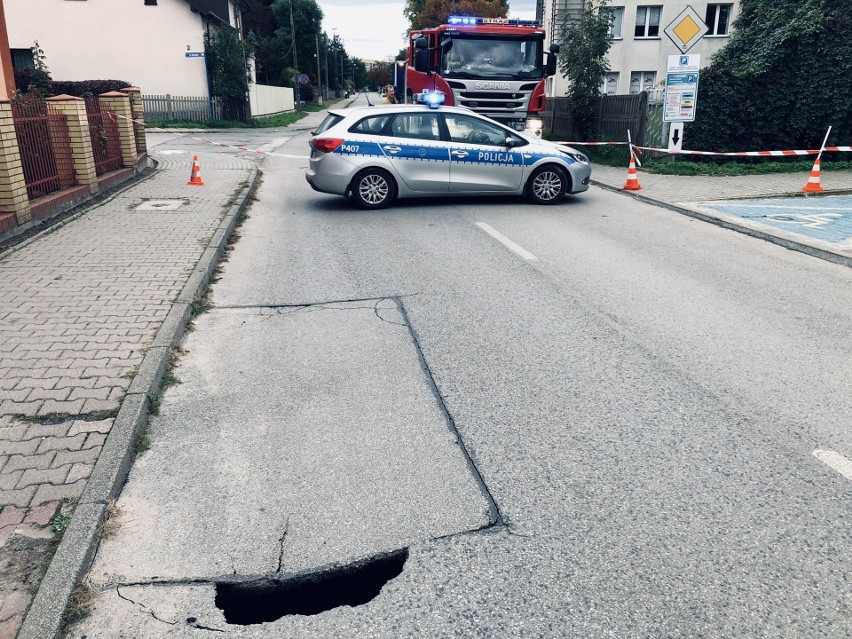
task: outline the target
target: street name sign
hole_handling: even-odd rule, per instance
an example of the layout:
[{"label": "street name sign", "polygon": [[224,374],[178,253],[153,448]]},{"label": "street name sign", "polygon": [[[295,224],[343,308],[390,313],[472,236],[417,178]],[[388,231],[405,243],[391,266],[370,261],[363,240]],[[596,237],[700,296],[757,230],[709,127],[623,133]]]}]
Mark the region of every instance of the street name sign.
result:
[{"label": "street name sign", "polygon": [[205,52],[186,52],[185,55],[186,58],[204,58],[205,56]]},{"label": "street name sign", "polygon": [[686,53],[694,45],[707,33],[709,29],[700,16],[689,4],[664,30],[666,34],[678,48],[682,53]]}]

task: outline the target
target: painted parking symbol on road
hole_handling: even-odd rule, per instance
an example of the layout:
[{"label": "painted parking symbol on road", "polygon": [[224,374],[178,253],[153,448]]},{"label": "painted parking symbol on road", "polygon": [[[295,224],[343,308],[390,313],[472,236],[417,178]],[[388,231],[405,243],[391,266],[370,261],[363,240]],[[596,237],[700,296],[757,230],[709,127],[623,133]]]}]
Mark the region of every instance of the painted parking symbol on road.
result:
[{"label": "painted parking symbol on road", "polygon": [[736,216],[790,232],[832,243],[841,243],[852,238],[852,196],[847,195],[813,198],[789,198],[708,202],[702,203],[701,207],[717,212]]}]

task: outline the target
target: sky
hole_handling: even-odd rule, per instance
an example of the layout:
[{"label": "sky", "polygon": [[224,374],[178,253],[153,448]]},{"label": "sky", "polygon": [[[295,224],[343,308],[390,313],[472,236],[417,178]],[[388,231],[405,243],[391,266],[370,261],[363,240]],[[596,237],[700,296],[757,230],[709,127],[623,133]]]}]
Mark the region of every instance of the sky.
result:
[{"label": "sky", "polygon": [[[347,52],[350,56],[368,60],[384,60],[389,57],[393,58],[406,44],[404,37],[407,27],[407,22],[403,15],[405,0],[316,0],[324,13],[323,29],[331,36],[336,33],[342,38]],[[536,0],[509,0],[509,18],[534,19]]]}]

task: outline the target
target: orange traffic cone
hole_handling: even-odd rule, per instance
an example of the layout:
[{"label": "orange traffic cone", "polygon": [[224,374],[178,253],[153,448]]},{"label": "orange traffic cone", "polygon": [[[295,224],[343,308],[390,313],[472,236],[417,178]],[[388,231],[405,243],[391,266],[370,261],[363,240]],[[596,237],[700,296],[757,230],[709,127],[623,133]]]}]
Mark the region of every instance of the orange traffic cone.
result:
[{"label": "orange traffic cone", "polygon": [[635,159],[632,153],[631,153],[628,171],[628,176],[625,185],[621,188],[631,191],[639,190],[642,188],[638,181]]},{"label": "orange traffic cone", "polygon": [[820,158],[817,157],[813,166],[807,183],[802,189],[803,192],[810,193],[819,193],[823,192],[820,182]]},{"label": "orange traffic cone", "polygon": [[193,157],[193,162],[191,174],[191,178],[187,184],[190,185],[205,185],[200,175],[200,168],[197,154]]}]

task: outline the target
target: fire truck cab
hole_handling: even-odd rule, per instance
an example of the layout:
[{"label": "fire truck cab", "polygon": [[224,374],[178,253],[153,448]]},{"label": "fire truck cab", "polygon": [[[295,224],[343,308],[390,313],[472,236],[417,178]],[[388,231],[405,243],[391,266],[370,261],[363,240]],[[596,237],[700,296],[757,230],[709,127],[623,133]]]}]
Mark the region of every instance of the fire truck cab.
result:
[{"label": "fire truck cab", "polygon": [[555,73],[559,45],[551,44],[548,51],[544,50],[545,31],[537,21],[461,16],[451,16],[444,25],[412,32],[410,37],[406,78],[407,91],[415,95],[424,91],[440,91],[446,94],[446,104],[467,107],[517,130],[541,131],[541,113],[545,106],[544,81]]}]

